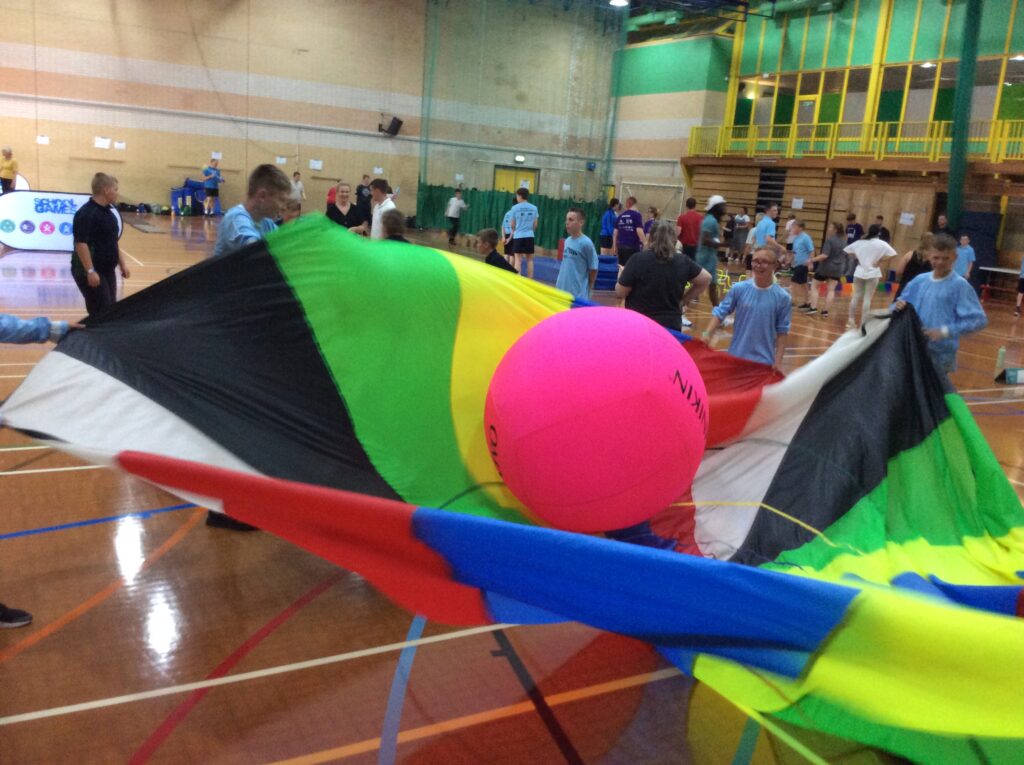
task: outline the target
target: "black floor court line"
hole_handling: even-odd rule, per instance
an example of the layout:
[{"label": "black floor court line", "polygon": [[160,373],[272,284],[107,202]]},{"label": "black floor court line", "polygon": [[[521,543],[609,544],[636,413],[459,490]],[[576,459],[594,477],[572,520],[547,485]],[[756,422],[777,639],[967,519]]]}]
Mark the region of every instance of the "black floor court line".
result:
[{"label": "black floor court line", "polygon": [[547,703],[532,677],[520,658],[503,630],[497,630],[493,634],[501,650],[491,652],[493,656],[506,658],[528,696],[566,761],[570,765],[586,765]]}]

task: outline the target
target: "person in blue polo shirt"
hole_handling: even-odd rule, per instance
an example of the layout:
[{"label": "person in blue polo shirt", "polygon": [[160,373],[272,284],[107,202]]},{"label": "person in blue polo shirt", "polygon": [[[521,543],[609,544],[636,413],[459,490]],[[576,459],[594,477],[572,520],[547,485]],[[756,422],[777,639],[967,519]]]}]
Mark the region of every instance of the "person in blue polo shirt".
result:
[{"label": "person in blue polo shirt", "polygon": [[791,285],[796,285],[796,289],[790,289],[794,300],[798,300],[798,293],[802,292],[802,301],[797,308],[802,311],[807,311],[811,310],[810,299],[809,270],[810,262],[815,253],[815,247],[810,235],[806,233],[803,220],[797,219],[793,225],[794,238],[793,243],[793,253],[794,257],[791,275]]},{"label": "person in blue polo shirt", "polygon": [[563,257],[555,287],[568,292],[575,298],[581,300],[589,300],[596,277],[599,263],[597,253],[591,240],[581,232],[585,221],[585,214],[581,208],[573,207],[567,212],[565,225],[568,236],[565,240]]},{"label": "person in blue polo shirt", "polygon": [[613,240],[615,225],[621,206],[618,198],[610,199],[606,210],[602,216],[599,237],[600,253],[606,255],[612,254]]},{"label": "person in blue polo shirt", "polygon": [[219,166],[219,161],[215,158],[210,160],[209,164],[202,169],[204,190],[204,215],[211,217],[214,213],[216,200],[219,196],[219,187],[223,182],[223,178]]},{"label": "person in blue polo shirt", "polygon": [[524,187],[516,191],[517,204],[512,207],[510,223],[515,261],[516,270],[523,275],[522,260],[526,261],[526,276],[532,279],[534,275],[533,257],[535,249],[535,233],[539,223],[539,212],[536,206],[528,202],[530,191]]}]

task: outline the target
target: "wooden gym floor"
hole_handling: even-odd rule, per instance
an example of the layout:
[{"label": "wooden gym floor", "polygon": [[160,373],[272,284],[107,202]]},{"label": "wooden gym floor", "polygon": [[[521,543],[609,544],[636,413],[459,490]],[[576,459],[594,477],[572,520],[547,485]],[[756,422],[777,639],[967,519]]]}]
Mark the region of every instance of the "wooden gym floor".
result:
[{"label": "wooden gym floor", "polygon": [[[574,624],[466,630],[420,623],[385,600],[362,580],[262,532],[242,533],[205,527],[205,513],[156,488],[39,446],[10,431],[0,429],[0,601],[34,612],[33,626],[0,632],[0,763],[217,762],[592,763],[731,762],[744,724],[718,698],[670,669],[648,646]],[[1014,321],[1009,303],[989,304],[990,327],[964,341],[955,380],[1019,495],[1024,495],[1024,389],[992,382],[997,350],[1005,345],[1007,365],[1024,367],[1024,320]],[[0,259],[0,312],[74,319],[83,315],[82,301],[69,275],[67,254],[6,252]],[[200,260],[212,249],[217,224],[214,220],[146,217],[162,232],[146,234],[126,225],[122,245],[133,270],[124,290],[134,292]],[[840,300],[831,320],[795,315],[786,365],[791,370],[820,355],[844,330],[846,300]],[[0,345],[0,398],[8,396],[48,347]],[[709,318],[706,300],[689,311],[699,329]],[[420,236],[420,241],[444,247],[442,234]]]}]

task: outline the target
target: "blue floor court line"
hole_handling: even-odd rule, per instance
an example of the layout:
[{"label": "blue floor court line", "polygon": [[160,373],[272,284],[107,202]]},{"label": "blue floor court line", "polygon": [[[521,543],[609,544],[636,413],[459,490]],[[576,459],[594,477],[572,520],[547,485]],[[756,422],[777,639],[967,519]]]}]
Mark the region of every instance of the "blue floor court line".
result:
[{"label": "blue floor court line", "polygon": [[182,504],[118,515],[80,521],[58,525],[24,530],[0,534],[0,541],[15,538],[59,531],[117,521],[128,518],[135,518],[146,519],[156,515],[197,507],[191,503]]}]

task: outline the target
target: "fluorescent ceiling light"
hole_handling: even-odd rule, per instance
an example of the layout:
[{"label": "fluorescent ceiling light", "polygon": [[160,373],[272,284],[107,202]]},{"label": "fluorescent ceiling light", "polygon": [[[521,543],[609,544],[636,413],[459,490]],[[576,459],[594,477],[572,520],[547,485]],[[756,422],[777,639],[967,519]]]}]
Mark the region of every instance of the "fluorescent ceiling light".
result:
[{"label": "fluorescent ceiling light", "polygon": [[614,7],[628,7],[629,4],[629,0],[610,0],[610,5]]},{"label": "fluorescent ceiling light", "polygon": [[929,69],[931,68],[935,68],[936,64],[932,62],[926,62],[920,65],[923,68]]},{"label": "fluorescent ceiling light", "polygon": [[1010,60],[1015,61],[1024,61],[1024,54],[1019,54],[1010,58]]}]

